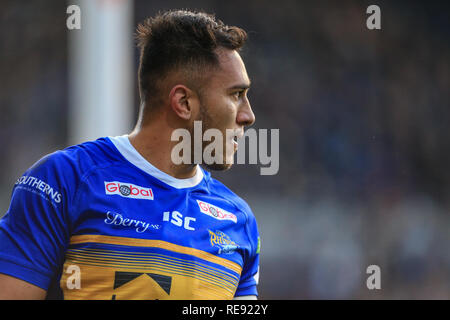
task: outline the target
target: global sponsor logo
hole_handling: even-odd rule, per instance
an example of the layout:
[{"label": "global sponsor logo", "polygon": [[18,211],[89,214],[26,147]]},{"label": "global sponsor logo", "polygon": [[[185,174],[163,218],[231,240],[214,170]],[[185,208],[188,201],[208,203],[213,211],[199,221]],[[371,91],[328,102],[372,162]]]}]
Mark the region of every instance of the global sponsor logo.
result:
[{"label": "global sponsor logo", "polygon": [[220,220],[228,220],[232,221],[236,223],[237,219],[236,215],[216,206],[209,203],[203,201],[197,200],[197,202],[199,206],[201,212],[214,218]]},{"label": "global sponsor logo", "polygon": [[47,198],[50,199],[56,203],[60,203],[62,200],[62,194],[57,190],[53,187],[44,181],[32,176],[23,176],[17,180],[15,184],[17,188],[20,188],[37,193],[39,192],[42,195],[46,195]]},{"label": "global sponsor logo", "polygon": [[108,211],[106,214],[106,218],[103,222],[109,225],[114,225],[134,228],[137,233],[142,233],[148,230],[149,228],[157,230],[161,229],[161,225],[157,224],[153,224],[141,220],[133,219],[128,218],[121,214],[116,212]]},{"label": "global sponsor logo", "polygon": [[105,187],[105,193],[108,195],[118,195],[124,197],[137,199],[154,200],[154,195],[151,188],[148,188],[128,183],[113,181],[110,182],[104,181]]},{"label": "global sponsor logo", "polygon": [[230,237],[223,232],[219,230],[214,231],[208,230],[209,231],[210,239],[210,243],[212,247],[217,247],[218,249],[218,254],[231,254],[236,251],[239,247],[240,246],[230,239]]}]

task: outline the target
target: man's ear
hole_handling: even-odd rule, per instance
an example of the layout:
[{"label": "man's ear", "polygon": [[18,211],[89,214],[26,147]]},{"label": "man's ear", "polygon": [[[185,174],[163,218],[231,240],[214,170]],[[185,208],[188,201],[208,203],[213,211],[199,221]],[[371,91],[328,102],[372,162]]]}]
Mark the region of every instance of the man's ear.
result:
[{"label": "man's ear", "polygon": [[183,120],[187,120],[191,119],[193,112],[193,104],[195,99],[193,99],[195,95],[193,91],[183,85],[176,85],[170,90],[169,97],[170,105],[175,114]]}]

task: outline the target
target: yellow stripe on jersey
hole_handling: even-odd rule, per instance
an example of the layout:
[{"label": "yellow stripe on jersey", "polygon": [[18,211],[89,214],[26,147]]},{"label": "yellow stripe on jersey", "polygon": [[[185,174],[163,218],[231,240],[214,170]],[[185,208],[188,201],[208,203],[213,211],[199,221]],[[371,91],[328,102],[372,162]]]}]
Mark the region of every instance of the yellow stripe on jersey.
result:
[{"label": "yellow stripe on jersey", "polygon": [[172,268],[182,268],[185,270],[196,270],[196,271],[207,275],[220,277],[234,284],[238,283],[239,278],[233,274],[224,272],[211,266],[190,260],[182,259],[154,253],[150,254],[135,252],[127,252],[110,250],[106,250],[83,248],[85,249],[69,249],[68,251],[67,258],[73,261],[76,259],[93,263],[99,263],[117,266],[122,266],[126,267],[132,266],[136,268],[141,267],[145,269],[149,264],[168,266]]},{"label": "yellow stripe on jersey", "polygon": [[[127,238],[98,235],[82,235],[72,237],[70,243],[75,244],[91,243],[108,244],[130,247],[126,251],[92,247],[77,247],[68,249],[60,283],[65,299],[232,299],[239,282],[241,267],[236,263],[197,249],[177,245],[164,241]],[[140,252],[130,251],[134,247],[158,248],[171,251],[167,254],[153,252]],[[71,265],[76,265],[80,270],[80,285],[77,289],[70,281],[74,281]],[[200,259],[192,260],[171,256],[170,252],[174,252],[193,256]]]},{"label": "yellow stripe on jersey", "polygon": [[241,270],[241,266],[236,263],[226,259],[218,257],[207,252],[197,249],[178,245],[168,242],[160,240],[156,240],[140,239],[123,237],[99,235],[77,235],[70,238],[70,244],[90,243],[88,242],[107,244],[122,245],[136,247],[152,247],[164,249],[184,254],[188,254],[197,257],[206,261],[218,264],[234,271],[240,275]]}]

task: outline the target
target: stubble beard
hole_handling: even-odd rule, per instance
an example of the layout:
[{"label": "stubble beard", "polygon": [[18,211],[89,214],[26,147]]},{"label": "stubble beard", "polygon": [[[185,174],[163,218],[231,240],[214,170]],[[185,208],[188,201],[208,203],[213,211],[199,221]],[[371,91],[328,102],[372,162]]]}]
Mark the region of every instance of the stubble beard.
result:
[{"label": "stubble beard", "polygon": [[[202,161],[202,166],[209,170],[218,171],[225,171],[230,169],[233,163],[227,163],[226,158],[226,147],[227,141],[225,138],[226,136],[224,132],[222,132],[223,139],[222,158],[222,163],[216,163],[208,164]],[[206,105],[201,101],[200,105],[200,109],[199,116],[197,121],[201,121],[202,125],[202,136],[207,129],[214,128],[212,125],[213,124],[213,120],[210,114]],[[203,151],[205,148],[212,141],[202,141],[202,157],[203,155]],[[194,137],[193,130],[193,126],[190,130],[192,139]],[[194,152],[193,148],[191,153],[194,158]],[[190,146],[194,146],[193,140]],[[203,159],[203,157],[200,158]]]}]

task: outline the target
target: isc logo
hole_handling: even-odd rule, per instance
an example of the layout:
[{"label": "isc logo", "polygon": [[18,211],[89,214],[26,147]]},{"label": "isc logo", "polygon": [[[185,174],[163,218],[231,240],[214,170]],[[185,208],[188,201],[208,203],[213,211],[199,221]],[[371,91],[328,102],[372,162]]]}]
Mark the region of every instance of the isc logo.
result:
[{"label": "isc logo", "polygon": [[139,199],[154,200],[152,189],[139,186],[130,183],[126,183],[115,181],[109,182],[105,181],[105,193],[108,195],[118,195],[129,198]]},{"label": "isc logo", "polygon": [[187,230],[195,231],[194,230],[196,229],[189,225],[191,221],[196,221],[196,219],[191,217],[183,217],[183,216],[180,212],[176,211],[167,211],[163,213],[163,221],[169,221],[173,224],[179,227],[183,227]]}]

